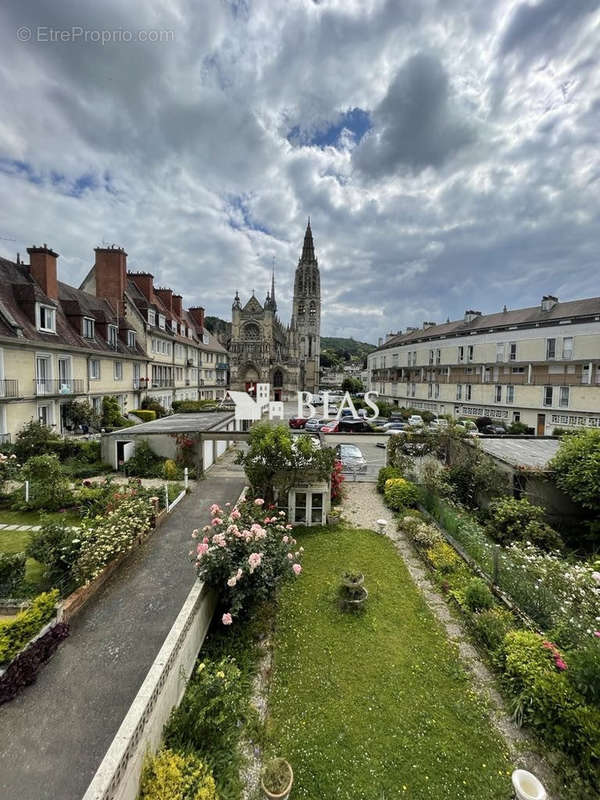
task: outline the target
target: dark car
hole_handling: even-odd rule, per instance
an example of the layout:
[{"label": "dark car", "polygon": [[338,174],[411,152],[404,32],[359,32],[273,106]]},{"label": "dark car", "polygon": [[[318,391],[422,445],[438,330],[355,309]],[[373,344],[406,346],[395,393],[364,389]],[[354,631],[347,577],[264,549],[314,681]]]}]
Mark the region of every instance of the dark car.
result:
[{"label": "dark car", "polygon": [[305,426],[308,418],[300,417],[291,417],[289,420],[289,427],[295,429],[303,429]]},{"label": "dark car", "polygon": [[338,460],[342,463],[342,467],[344,472],[358,473],[359,472],[363,473],[367,471],[367,463],[360,449],[354,445],[350,444],[338,444],[336,448],[336,455]]},{"label": "dark car", "polygon": [[502,435],[506,434],[506,430],[504,427],[497,425],[486,425],[481,429],[481,433],[488,435]]},{"label": "dark car", "polygon": [[339,423],[339,432],[355,433],[370,432],[372,431],[371,425],[365,419],[342,418]]}]

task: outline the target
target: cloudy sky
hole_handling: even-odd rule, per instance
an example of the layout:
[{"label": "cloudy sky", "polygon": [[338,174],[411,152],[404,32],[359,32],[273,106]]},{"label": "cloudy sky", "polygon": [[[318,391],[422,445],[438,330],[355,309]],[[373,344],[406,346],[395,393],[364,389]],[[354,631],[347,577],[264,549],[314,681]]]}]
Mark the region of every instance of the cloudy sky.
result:
[{"label": "cloudy sky", "polygon": [[[211,313],[229,318],[233,292],[264,296],[275,257],[280,314],[287,322],[293,278],[308,214],[311,218],[322,277],[322,331],[374,342],[387,331],[462,316],[466,308],[490,311],[538,304],[542,294],[553,293],[564,299],[600,295],[600,75],[597,64],[600,27],[599,0],[321,0],[108,0],[95,4],[72,0],[5,0],[0,11],[0,254],[12,258],[31,244],[46,242],[59,252],[61,278],[77,286],[93,261],[93,247],[114,242],[127,248],[130,268],[152,271],[157,285],[168,285]],[[97,42],[105,30],[115,41]]]}]

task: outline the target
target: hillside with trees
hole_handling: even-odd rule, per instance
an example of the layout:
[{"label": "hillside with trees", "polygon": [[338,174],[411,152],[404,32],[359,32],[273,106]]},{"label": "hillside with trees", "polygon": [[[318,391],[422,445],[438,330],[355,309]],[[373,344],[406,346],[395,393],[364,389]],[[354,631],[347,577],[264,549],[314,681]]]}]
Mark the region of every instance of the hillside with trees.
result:
[{"label": "hillside with trees", "polygon": [[357,341],[352,338],[332,337],[321,337],[321,367],[333,367],[342,366],[352,363],[362,362],[370,352],[376,349],[376,346],[368,343]]}]

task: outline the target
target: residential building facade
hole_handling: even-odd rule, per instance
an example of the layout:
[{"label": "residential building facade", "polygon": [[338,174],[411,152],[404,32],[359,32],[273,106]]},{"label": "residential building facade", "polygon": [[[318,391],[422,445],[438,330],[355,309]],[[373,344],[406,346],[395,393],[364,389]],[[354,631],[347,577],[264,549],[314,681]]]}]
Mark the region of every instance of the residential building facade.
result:
[{"label": "residential building facade", "polygon": [[539,306],[487,315],[474,311],[466,311],[463,320],[437,324],[425,322],[422,327],[391,335],[368,358],[370,388],[379,392],[381,399],[401,406],[473,418],[484,416],[506,423],[521,422],[534,429],[537,435],[551,434],[555,427],[600,427],[600,297],[560,303],[555,296],[544,296]]},{"label": "residential building facade", "polygon": [[79,289],[58,280],[58,253],[44,245],[28,248],[30,264],[0,258],[0,437],[6,440],[13,436],[30,420],[39,420],[63,433],[68,427],[67,409],[70,400],[87,400],[99,414],[104,396],[116,397],[123,415],[140,407],[145,397],[155,397],[168,410],[175,399],[219,398],[225,395],[228,370],[228,353],[203,326],[204,312],[202,308],[183,309],[181,296],[175,295],[168,289],[153,289],[152,276],[127,273],[125,251],[119,248],[96,248],[95,263]]}]

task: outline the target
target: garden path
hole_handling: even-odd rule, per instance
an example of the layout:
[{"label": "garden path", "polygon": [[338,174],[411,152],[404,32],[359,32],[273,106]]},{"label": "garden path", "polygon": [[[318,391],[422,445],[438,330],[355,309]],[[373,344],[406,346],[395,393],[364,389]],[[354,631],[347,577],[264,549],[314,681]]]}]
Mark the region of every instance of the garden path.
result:
[{"label": "garden path", "polygon": [[480,658],[477,651],[469,641],[458,618],[453,614],[445,598],[437,592],[427,575],[425,568],[405,533],[397,528],[393,512],[384,505],[382,495],[377,492],[375,483],[354,483],[345,485],[346,493],[342,507],[342,517],[355,527],[378,530],[377,519],[387,520],[386,534],[394,543],[397,550],[403,559],[413,581],[420,589],[428,606],[444,628],[449,639],[456,643],[461,660],[473,676],[475,688],[489,708],[492,722],[504,737],[510,750],[516,767],[530,770],[540,778],[547,788],[556,784],[556,778],[551,768],[534,748],[534,744],[522,730],[516,726],[506,709],[502,698],[497,689],[494,677]]},{"label": "garden path", "polygon": [[12,701],[0,707],[0,797],[7,800],[80,800],[104,755],[179,611],[195,579],[194,569],[188,557],[192,529],[210,522],[209,507],[213,502],[223,503],[236,500],[244,484],[244,477],[236,468],[226,469],[232,458],[229,454],[220,462],[218,472],[209,471],[205,480],[197,483],[194,493],[184,499],[155,533],[127,559],[73,622],[71,635],[59,648],[52,660],[41,670],[36,684],[29,687]]}]

